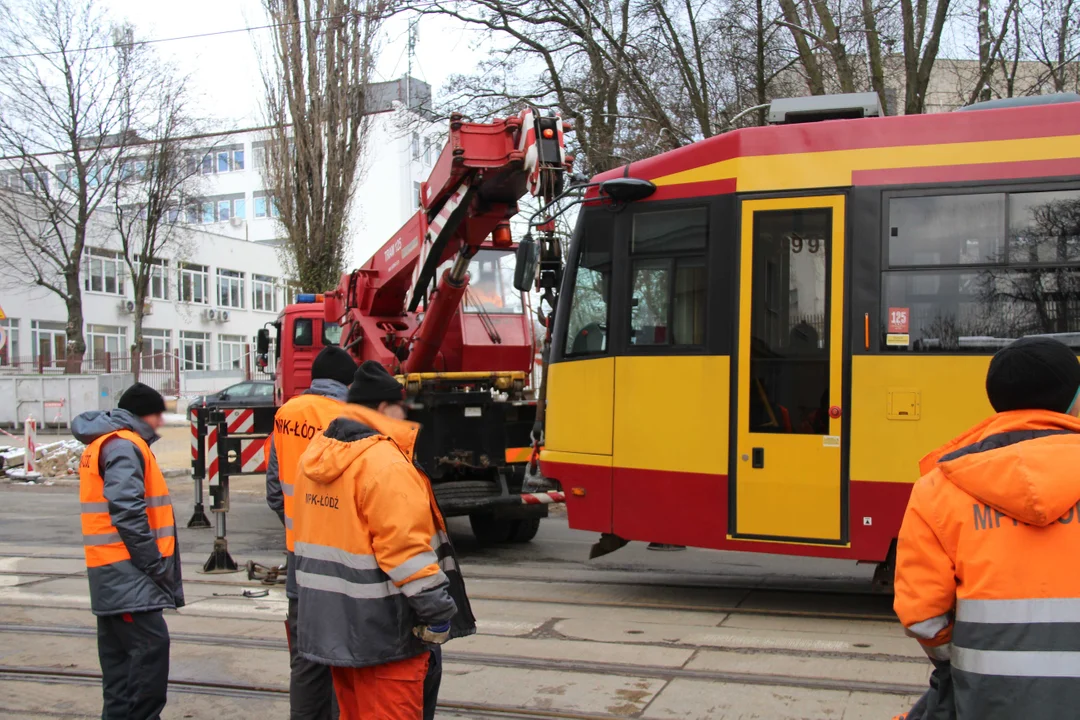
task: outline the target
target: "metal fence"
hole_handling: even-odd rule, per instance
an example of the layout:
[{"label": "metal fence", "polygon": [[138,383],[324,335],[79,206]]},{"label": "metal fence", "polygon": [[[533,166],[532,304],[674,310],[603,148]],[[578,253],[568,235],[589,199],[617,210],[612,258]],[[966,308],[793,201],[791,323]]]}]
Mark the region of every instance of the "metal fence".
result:
[{"label": "metal fence", "polygon": [[[153,388],[165,396],[179,396],[183,393],[185,372],[228,369],[241,372],[244,380],[273,380],[275,360],[273,352],[268,356],[269,363],[265,370],[260,369],[252,346],[246,345],[239,367],[232,363],[227,367],[184,359],[176,349],[171,352],[129,356],[115,355],[108,352],[85,356],[75,374],[109,374],[132,373],[137,365],[139,381]],[[62,375],[67,371],[67,361],[63,359],[50,359],[44,356],[25,358],[16,358],[0,363],[0,374],[13,374]]]}]

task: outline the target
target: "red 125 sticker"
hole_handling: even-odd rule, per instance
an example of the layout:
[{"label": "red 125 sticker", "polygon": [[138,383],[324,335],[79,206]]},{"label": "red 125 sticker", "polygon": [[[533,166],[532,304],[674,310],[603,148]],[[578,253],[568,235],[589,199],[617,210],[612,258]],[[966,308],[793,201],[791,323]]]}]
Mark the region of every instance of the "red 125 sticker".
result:
[{"label": "red 125 sticker", "polygon": [[903,307],[904,308],[895,307],[889,309],[888,326],[888,333],[893,334],[905,334],[909,333],[909,308]]}]

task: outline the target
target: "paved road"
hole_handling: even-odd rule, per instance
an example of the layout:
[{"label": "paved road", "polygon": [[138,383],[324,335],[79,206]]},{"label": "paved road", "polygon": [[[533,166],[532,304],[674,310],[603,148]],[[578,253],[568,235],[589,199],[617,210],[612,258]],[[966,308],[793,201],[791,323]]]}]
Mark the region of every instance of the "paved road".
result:
[{"label": "paved road", "polygon": [[[569,530],[562,515],[545,522],[535,542],[522,546],[478,548],[464,522],[452,522],[479,625],[479,634],[448,644],[440,720],[494,716],[467,707],[503,707],[502,717],[537,718],[528,712],[564,713],[560,717],[732,720],[737,718],[883,720],[908,707],[929,673],[924,657],[888,615],[888,599],[865,593],[871,569],[847,563],[692,550],[659,554],[633,545],[598,560],[586,560],[594,535]],[[100,702],[96,686],[44,683],[2,674],[3,668],[28,667],[94,674],[97,664],[81,551],[75,486],[0,486],[0,718],[92,718]],[[169,717],[212,718],[284,717],[288,662],[280,628],[286,601],[279,587],[257,600],[237,596],[250,584],[242,574],[207,575],[197,572],[212,546],[212,530],[180,530],[188,607],[168,617],[174,637]],[[265,507],[255,479],[234,495],[229,522],[230,548],[238,561],[279,562],[283,535],[277,518]],[[184,691],[179,682],[258,685],[265,694],[244,699]],[[192,501],[190,483],[174,479],[170,485],[181,519]]]}]

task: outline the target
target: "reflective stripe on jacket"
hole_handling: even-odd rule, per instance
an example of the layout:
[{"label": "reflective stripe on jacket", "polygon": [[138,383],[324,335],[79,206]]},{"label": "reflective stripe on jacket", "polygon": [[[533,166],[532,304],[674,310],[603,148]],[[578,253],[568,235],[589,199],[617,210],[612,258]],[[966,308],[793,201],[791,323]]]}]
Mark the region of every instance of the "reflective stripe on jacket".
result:
[{"label": "reflective stripe on jacket", "polygon": [[[296,577],[299,593],[298,653],[309,660],[333,666],[363,667],[383,664],[423,653],[426,647],[411,633],[414,626],[450,622],[452,638],[475,633],[475,624],[453,550],[428,481],[411,461],[417,430],[416,424],[393,420],[361,406],[347,405],[343,417],[334,420],[302,456],[296,479],[294,504]],[[377,433],[367,421],[379,423],[385,435]]]},{"label": "reflective stripe on jacket", "polygon": [[80,462],[81,522],[90,589],[92,611],[100,616],[178,607],[184,605],[174,515],[167,485],[147,440],[155,438],[152,429],[126,411],[115,410],[108,413],[84,413],[73,421],[73,433],[82,441],[89,441]]},{"label": "reflective stripe on jacket", "polygon": [[1017,411],[998,414],[924,459],[922,479],[915,483],[898,541],[894,607],[903,624],[935,660],[950,662],[958,720],[1040,720],[1074,716],[1080,703],[1080,574],[1066,570],[1069,560],[1080,555],[1080,419],[1044,411]]},{"label": "reflective stripe on jacket", "polygon": [[286,596],[296,599],[293,519],[294,485],[297,465],[301,455],[313,438],[324,430],[341,412],[347,392],[347,386],[334,380],[320,378],[312,381],[311,387],[304,393],[291,399],[277,410],[266,474],[267,504],[279,514],[285,529],[287,560]]}]

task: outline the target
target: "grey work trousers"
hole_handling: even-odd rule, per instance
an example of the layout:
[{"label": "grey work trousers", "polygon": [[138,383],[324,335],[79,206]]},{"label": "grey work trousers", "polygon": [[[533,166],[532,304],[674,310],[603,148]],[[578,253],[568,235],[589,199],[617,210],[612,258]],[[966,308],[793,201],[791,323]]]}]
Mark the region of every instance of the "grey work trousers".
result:
[{"label": "grey work trousers", "polygon": [[170,642],[167,625],[160,611],[133,613],[111,616],[99,616],[97,620],[99,660],[102,672],[103,700],[102,720],[158,720],[167,702]]},{"label": "grey work trousers", "polygon": [[339,713],[330,668],[303,658],[297,653],[297,634],[298,600],[289,597],[286,624],[290,657],[290,683],[289,687],[290,707],[290,720],[337,720]]}]

